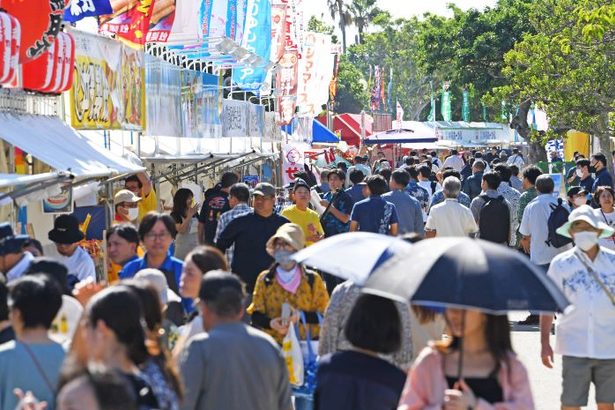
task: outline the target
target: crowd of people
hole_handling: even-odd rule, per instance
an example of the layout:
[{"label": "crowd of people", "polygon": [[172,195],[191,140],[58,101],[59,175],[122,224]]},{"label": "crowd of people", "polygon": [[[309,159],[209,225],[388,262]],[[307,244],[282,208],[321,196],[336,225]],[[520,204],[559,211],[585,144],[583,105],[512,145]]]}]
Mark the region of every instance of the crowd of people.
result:
[{"label": "crowd of people", "polygon": [[[553,316],[533,312],[520,324],[540,326],[543,365],[551,368],[554,352],[563,356],[562,409],[577,409],[587,404],[590,384],[594,384],[599,410],[612,410],[615,400],[615,194],[605,155],[575,156],[575,165],[565,177],[567,193],[560,198],[553,177],[527,162],[520,150],[451,151],[442,159],[434,152],[410,152],[397,163],[380,152],[355,156],[353,165],[315,171],[307,165],[283,191],[263,182],[250,189],[234,172],[225,172],[215,186],[204,193],[203,204],[196,203],[194,191],[182,188],[175,191],[171,213],[160,213],[153,185],[145,173],[129,177],[114,197],[114,224],[107,232],[108,281],[99,280],[91,256],[78,244],[85,238],[74,215],[57,216],[47,238],[56,245],[47,256],[38,241],[16,233],[8,222],[0,226],[0,409],[265,409],[533,409],[534,405],[527,371],[514,353],[508,318],[465,308],[430,309],[362,293],[360,284],[342,280],[291,259],[295,253],[328,237],[356,231],[399,236],[410,243],[435,237],[475,237],[520,251],[549,276],[568,298],[575,309],[557,315],[555,350],[550,347]],[[304,386],[293,385],[282,347],[291,328],[318,360],[306,356],[306,381]],[[464,355],[464,379],[457,378],[460,355]]]}]

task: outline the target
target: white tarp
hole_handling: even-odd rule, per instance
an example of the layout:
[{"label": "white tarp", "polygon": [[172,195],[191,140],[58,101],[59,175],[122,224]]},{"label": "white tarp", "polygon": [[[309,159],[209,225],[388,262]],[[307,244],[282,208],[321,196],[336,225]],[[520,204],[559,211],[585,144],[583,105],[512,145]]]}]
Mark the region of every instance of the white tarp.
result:
[{"label": "white tarp", "polygon": [[52,117],[28,115],[14,115],[0,112],[0,138],[28,153],[58,171],[67,171],[78,177],[105,177],[116,174],[133,173],[144,171],[143,167],[134,164],[92,143],[86,138],[80,135],[56,117]]},{"label": "white tarp", "polygon": [[49,173],[44,173],[32,175],[12,174],[0,174],[0,188],[5,188],[9,187],[29,185],[62,179],[62,175],[56,172],[51,172]]},{"label": "white tarp", "polygon": [[411,129],[418,135],[431,135],[436,136],[438,140],[445,140],[460,145],[469,145],[497,143],[504,144],[514,142],[514,131],[506,124],[482,122],[447,122],[443,121],[431,122],[403,121],[402,128]]}]

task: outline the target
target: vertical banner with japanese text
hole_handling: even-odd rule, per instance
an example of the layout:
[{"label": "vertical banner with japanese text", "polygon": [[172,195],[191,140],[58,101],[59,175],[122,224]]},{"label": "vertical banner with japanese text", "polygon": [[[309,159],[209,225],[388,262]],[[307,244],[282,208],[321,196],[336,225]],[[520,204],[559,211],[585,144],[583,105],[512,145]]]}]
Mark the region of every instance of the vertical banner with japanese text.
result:
[{"label": "vertical banner with japanese text", "polygon": [[232,81],[244,90],[258,92],[265,82],[267,75],[267,71],[266,66],[268,66],[271,52],[271,38],[272,12],[270,0],[248,0],[243,37],[241,45],[246,49],[261,58],[260,65],[257,65],[254,61],[252,66],[246,66],[233,70],[232,77]]}]

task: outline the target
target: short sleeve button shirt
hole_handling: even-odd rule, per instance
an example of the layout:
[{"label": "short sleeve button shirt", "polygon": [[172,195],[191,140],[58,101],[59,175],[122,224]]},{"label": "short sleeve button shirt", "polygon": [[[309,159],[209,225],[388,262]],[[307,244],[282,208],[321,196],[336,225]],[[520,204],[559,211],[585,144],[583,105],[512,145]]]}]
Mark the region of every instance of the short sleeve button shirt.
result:
[{"label": "short sleeve button shirt", "polygon": [[574,307],[557,319],[555,352],[562,355],[597,359],[615,359],[615,308],[604,290],[588,271],[581,261],[581,257],[591,267],[611,293],[615,295],[615,252],[607,249],[602,248],[593,262],[582,252],[575,247],[553,258],[547,274],[563,292]]},{"label": "short sleeve button shirt", "polygon": [[369,198],[359,202],[354,205],[351,216],[351,220],[358,223],[359,227],[359,231],[385,234],[389,233],[390,225],[399,223],[395,205],[378,196],[372,196]]}]

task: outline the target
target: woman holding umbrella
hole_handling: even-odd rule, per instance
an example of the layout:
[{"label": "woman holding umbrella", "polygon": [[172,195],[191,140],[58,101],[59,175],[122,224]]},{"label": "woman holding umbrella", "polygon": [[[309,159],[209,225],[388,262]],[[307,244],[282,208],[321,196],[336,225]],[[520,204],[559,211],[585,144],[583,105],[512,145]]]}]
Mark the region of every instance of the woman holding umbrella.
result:
[{"label": "woman holding umbrella", "polygon": [[[498,244],[467,238],[435,238],[415,244],[411,250],[386,262],[369,277],[364,287],[365,292],[408,301],[414,305],[444,307],[452,338],[448,343],[435,344],[424,349],[410,371],[398,409],[443,409],[447,410],[486,409],[533,409],[534,405],[526,370],[514,354],[511,343],[507,312],[533,310],[545,313],[567,310],[569,302],[553,281],[522,255]],[[413,263],[410,275],[408,270],[409,263]]]},{"label": "woman holding umbrella", "polygon": [[[509,323],[506,315],[489,315],[476,310],[447,309],[445,314],[452,336],[450,340],[436,343],[429,347],[425,348],[410,371],[402,396],[399,409],[410,410],[436,407],[447,410],[486,409],[498,408],[515,409],[533,409],[533,401],[527,373],[524,366],[517,358],[512,349]],[[463,378],[458,379],[459,363],[463,359]]]}]

